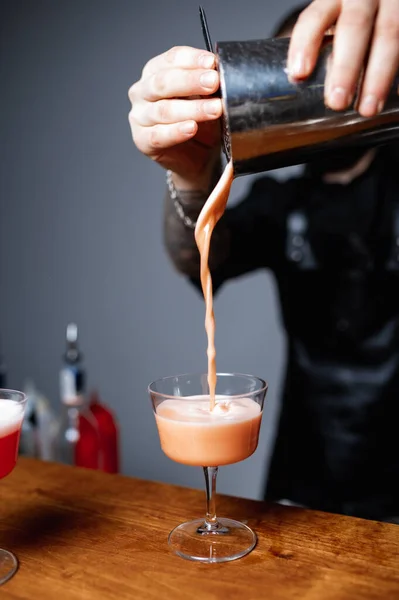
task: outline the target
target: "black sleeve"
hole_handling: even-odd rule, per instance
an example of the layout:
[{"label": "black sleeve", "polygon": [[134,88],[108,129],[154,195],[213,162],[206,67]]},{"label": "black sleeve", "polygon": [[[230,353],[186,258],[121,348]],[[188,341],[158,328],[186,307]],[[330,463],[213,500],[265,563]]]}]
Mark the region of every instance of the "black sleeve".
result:
[{"label": "black sleeve", "polygon": [[[294,184],[293,180],[281,184],[268,176],[255,181],[246,197],[234,207],[227,209],[221,220],[223,226],[227,226],[230,234],[230,251],[225,261],[212,271],[212,279],[214,294],[221,287],[224,282],[262,268],[276,269],[283,259],[284,254],[285,208],[293,193]],[[199,289],[201,289],[199,278],[190,278],[191,282]]]}]

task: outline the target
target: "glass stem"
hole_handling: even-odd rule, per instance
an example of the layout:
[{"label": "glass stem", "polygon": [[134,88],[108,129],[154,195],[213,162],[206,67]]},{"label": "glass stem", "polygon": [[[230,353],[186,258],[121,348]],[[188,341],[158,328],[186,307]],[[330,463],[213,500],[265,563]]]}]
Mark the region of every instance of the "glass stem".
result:
[{"label": "glass stem", "polygon": [[212,530],[218,528],[218,523],[216,515],[216,482],[218,470],[218,467],[203,467],[205,479],[206,489],[206,513],[205,524],[208,529]]}]

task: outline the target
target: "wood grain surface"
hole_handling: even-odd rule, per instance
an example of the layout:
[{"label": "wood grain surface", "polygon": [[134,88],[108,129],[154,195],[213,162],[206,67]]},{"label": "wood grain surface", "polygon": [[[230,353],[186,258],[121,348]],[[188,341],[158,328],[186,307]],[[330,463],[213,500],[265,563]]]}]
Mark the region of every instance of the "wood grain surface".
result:
[{"label": "wood grain surface", "polygon": [[399,526],[224,496],[217,497],[218,514],[247,522],[258,534],[258,545],[250,555],[230,563],[205,565],[184,560],[169,552],[166,538],[172,528],[183,521],[203,516],[205,494],[195,490],[20,458],[13,473],[0,482],[0,546],[15,551],[21,564],[18,573],[0,589],[0,598],[22,600],[115,600],[133,599],[214,600],[220,599],[315,600],[399,599]]}]

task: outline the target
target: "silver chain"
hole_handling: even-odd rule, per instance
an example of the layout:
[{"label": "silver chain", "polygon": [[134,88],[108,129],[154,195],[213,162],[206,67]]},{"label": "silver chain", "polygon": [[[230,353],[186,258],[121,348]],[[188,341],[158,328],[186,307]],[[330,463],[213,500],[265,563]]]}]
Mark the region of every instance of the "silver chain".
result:
[{"label": "silver chain", "polygon": [[176,212],[186,227],[191,229],[195,229],[196,225],[196,221],[194,221],[189,217],[185,214],[184,209],[179,199],[178,193],[172,179],[172,170],[167,170],[166,177],[167,184],[171,199],[173,201]]}]

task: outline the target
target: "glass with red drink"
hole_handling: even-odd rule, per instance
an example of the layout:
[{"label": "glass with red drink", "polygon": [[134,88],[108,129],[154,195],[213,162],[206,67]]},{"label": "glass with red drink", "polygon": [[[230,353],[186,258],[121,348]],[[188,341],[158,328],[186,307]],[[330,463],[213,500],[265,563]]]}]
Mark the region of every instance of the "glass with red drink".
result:
[{"label": "glass with red drink", "polygon": [[[11,390],[0,389],[0,478],[7,476],[14,468],[17,460],[20,435],[26,402],[26,396],[22,392]],[[0,586],[10,579],[14,574],[18,567],[18,562],[16,556],[9,551],[0,548]]]}]

